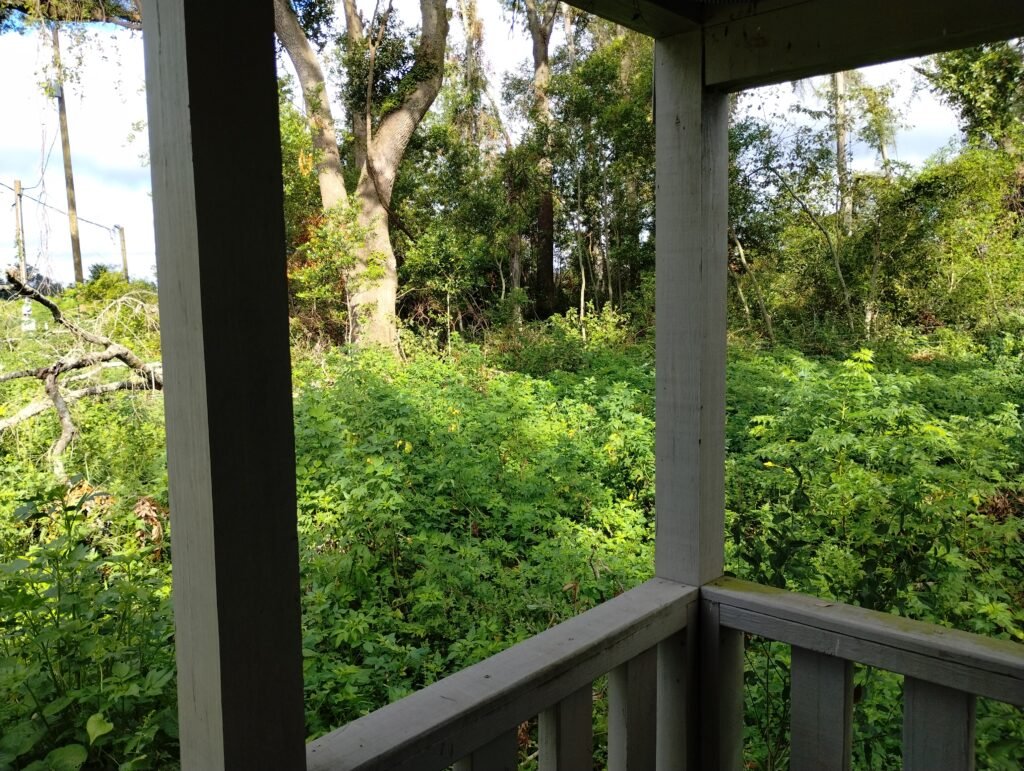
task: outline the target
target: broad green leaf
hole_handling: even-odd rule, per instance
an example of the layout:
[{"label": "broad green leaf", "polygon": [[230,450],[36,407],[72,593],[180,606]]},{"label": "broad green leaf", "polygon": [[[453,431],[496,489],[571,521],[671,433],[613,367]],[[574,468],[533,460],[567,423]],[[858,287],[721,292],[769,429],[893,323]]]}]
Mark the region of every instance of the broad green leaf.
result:
[{"label": "broad green leaf", "polygon": [[51,751],[46,757],[46,763],[51,771],[78,771],[88,758],[88,750],[80,744],[69,744]]},{"label": "broad green leaf", "polygon": [[107,721],[102,713],[95,713],[87,719],[86,728],[91,746],[96,740],[96,739],[108,733],[115,727],[111,722]]}]

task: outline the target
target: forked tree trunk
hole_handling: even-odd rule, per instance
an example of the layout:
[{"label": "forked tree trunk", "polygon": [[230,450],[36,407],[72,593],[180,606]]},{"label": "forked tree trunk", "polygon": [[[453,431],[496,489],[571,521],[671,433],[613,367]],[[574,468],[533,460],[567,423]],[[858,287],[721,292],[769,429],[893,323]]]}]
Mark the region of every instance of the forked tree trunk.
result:
[{"label": "forked tree trunk", "polygon": [[[397,267],[389,232],[390,202],[397,171],[413,133],[439,91],[442,82],[448,22],[445,0],[421,0],[421,35],[416,47],[414,71],[423,74],[398,107],[381,118],[374,132],[368,88],[368,102],[351,112],[359,177],[354,194],[359,227],[366,235],[364,243],[357,249],[355,266],[346,273],[351,313],[351,339],[358,344],[378,344],[393,348],[397,341],[396,321]],[[330,208],[328,201],[343,203],[345,198],[334,128],[322,71],[288,0],[274,0],[276,31],[300,76],[312,132],[322,148],[320,186],[325,208]],[[346,35],[351,43],[367,42],[373,48],[379,41],[365,40],[365,24],[353,0],[345,0]]]}]

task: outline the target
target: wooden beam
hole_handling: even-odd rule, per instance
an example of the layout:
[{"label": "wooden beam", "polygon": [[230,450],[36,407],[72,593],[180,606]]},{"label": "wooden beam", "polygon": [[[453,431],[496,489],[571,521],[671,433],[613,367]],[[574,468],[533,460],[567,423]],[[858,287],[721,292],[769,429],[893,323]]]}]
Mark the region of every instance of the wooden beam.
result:
[{"label": "wooden beam", "polygon": [[504,731],[495,738],[454,764],[453,771],[518,771],[518,734],[516,729]]},{"label": "wooden beam", "polygon": [[852,753],[853,665],[848,661],[796,646],[792,646],[790,701],[791,706],[790,725],[791,748],[790,771],[850,771]]},{"label": "wooden beam", "polygon": [[658,644],[685,627],[690,606],[696,601],[698,589],[655,578],[644,584],[490,658],[355,721],[307,745],[307,767],[310,771],[427,770],[444,768],[479,748],[488,739],[516,726],[586,686],[596,678]]},{"label": "wooden beam", "polygon": [[744,634],[722,623],[718,605],[702,600],[698,636],[700,641],[699,658],[694,662],[699,669],[691,676],[701,684],[694,717],[698,725],[689,727],[696,733],[689,747],[689,767],[704,769],[742,769],[744,713]]},{"label": "wooden beam", "polygon": [[904,683],[903,768],[907,771],[929,771],[939,768],[950,771],[975,771],[975,697],[968,693],[908,677]]},{"label": "wooden beam", "polygon": [[721,623],[730,627],[820,652],[1024,707],[1024,646],[1005,640],[999,640],[879,612],[729,578],[724,578],[702,587],[702,598],[719,604]]},{"label": "wooden beam", "polygon": [[693,740],[691,727],[695,722],[694,698],[698,689],[690,684],[693,679],[690,657],[689,638],[696,627],[700,603],[695,603],[690,610],[690,618],[685,629],[658,644],[656,756],[655,768],[659,771],[669,771],[686,768],[688,745]]},{"label": "wooden beam", "polygon": [[538,735],[540,771],[571,771],[593,767],[593,686],[589,683],[539,715]]},{"label": "wooden beam", "polygon": [[717,6],[705,21],[705,84],[726,91],[777,83],[1024,35],[1024,4],[1017,0],[865,0],[838,2],[834,0],[765,0],[740,6]]},{"label": "wooden beam", "polygon": [[657,648],[653,647],[610,671],[608,678],[608,771],[648,771],[655,768],[656,745],[657,669]]},{"label": "wooden beam", "polygon": [[145,0],[143,13],[153,197],[164,369],[169,491],[174,532],[173,571],[181,758],[183,769],[304,768],[304,723],[293,440],[281,174],[272,7],[270,0],[253,3],[240,15],[236,7],[199,0]]},{"label": "wooden beam", "polygon": [[633,0],[625,2],[621,0],[571,0],[568,4],[587,12],[606,19],[643,34],[655,37],[669,36],[697,28],[704,11],[702,4],[694,0]]},{"label": "wooden beam", "polygon": [[655,45],[656,197],[656,572],[658,576],[697,586],[722,575],[724,540],[724,473],[728,161],[728,96],[706,91],[701,83],[702,37],[698,31],[658,40]]}]

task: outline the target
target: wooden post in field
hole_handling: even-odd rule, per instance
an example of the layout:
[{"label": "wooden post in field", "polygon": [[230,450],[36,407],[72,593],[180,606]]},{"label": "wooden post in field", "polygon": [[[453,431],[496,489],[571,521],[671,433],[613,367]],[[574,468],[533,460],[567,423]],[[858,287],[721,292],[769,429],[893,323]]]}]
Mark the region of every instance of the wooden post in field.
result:
[{"label": "wooden post in field", "polygon": [[122,273],[125,281],[130,281],[126,247],[126,242],[124,228],[122,225],[115,225],[114,228],[118,231],[119,237],[122,262]]},{"label": "wooden post in field", "polygon": [[51,22],[53,61],[55,71],[54,90],[57,103],[64,167],[68,216],[75,280],[79,284],[84,283],[84,274],[81,250],[71,152],[64,86],[64,76],[60,53],[59,35],[57,22]]},{"label": "wooden post in field", "polygon": [[17,179],[14,181],[15,203],[15,221],[16,249],[19,262],[19,271],[20,279],[24,284],[27,280],[27,270],[24,237],[24,231],[22,205],[22,200],[23,190],[21,181]]}]

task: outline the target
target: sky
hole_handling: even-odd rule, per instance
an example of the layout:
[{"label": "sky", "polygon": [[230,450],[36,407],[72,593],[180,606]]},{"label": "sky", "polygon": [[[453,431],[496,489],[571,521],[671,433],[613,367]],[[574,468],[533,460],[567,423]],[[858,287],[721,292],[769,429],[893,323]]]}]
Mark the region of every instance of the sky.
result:
[{"label": "sky", "polygon": [[[146,117],[141,34],[111,27],[94,30],[77,42],[66,33],[61,39],[65,64],[76,64],[77,82],[66,87],[68,115],[85,272],[95,263],[120,265],[120,248],[114,224],[125,228],[130,274],[151,280],[156,276],[149,171],[144,161],[149,150],[145,130],[137,127]],[[62,163],[56,107],[42,89],[51,55],[49,36],[36,31],[0,35],[0,187],[0,266],[16,265],[12,185],[20,178],[27,195],[46,203],[49,207],[24,199],[27,259],[45,274],[66,284],[73,276]],[[926,92],[915,93],[909,64],[891,64],[867,69],[868,81],[877,84],[892,80],[898,85],[897,103],[904,111],[905,128],[897,135],[895,159],[917,166],[956,136],[954,115]],[[500,87],[503,74],[517,69],[530,55],[529,41],[502,16],[497,0],[480,0],[479,11],[484,23],[485,45],[495,100],[500,103]],[[753,102],[768,113],[797,99],[790,86],[761,91]],[[418,0],[394,0],[397,12],[414,23],[418,17]],[[876,161],[868,148],[854,148],[855,168],[872,168]],[[458,46],[461,32],[454,20],[448,41]]]}]

